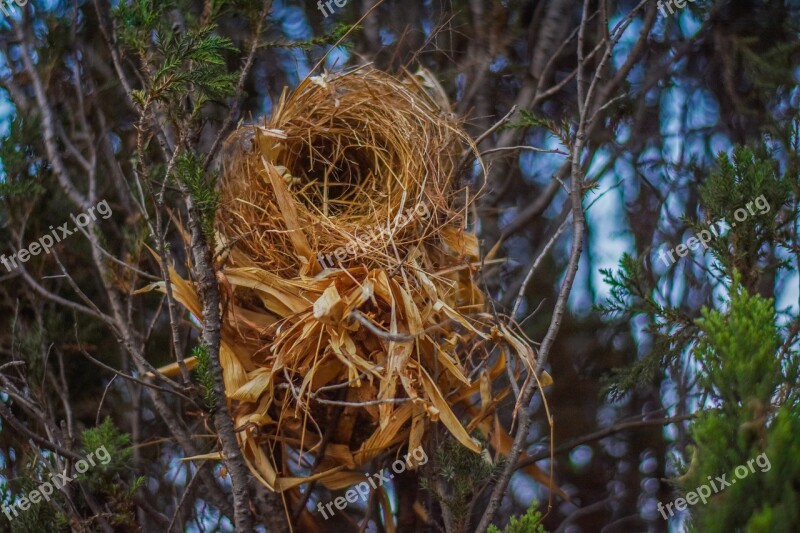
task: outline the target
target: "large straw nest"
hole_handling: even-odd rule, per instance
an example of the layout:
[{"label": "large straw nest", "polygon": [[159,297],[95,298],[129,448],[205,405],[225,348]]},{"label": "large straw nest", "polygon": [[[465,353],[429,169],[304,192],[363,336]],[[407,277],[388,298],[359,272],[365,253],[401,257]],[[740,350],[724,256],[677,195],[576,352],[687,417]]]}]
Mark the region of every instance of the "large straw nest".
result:
[{"label": "large straw nest", "polygon": [[[226,391],[232,406],[241,448],[254,474],[272,490],[283,491],[316,478],[333,490],[364,480],[356,468],[386,453],[420,446],[432,423],[441,421],[450,433],[469,450],[480,451],[470,433],[478,429],[503,453],[511,442],[500,428],[493,410],[502,395],[492,389],[492,381],[505,371],[508,346],[530,366],[534,356],[529,346],[485,311],[484,298],[474,279],[479,257],[476,237],[465,229],[469,198],[457,185],[457,163],[469,141],[458,125],[437,103],[444,95],[430,95],[414,75],[399,80],[379,71],[364,69],[304,81],[290,96],[285,93],[266,125],[241,127],[228,144],[220,190],[222,202],[218,217],[219,248],[228,251],[221,277],[225,297],[221,354]],[[177,297],[198,317],[201,307],[194,287],[173,275]],[[318,261],[341,246],[338,259]]]},{"label": "large straw nest", "polygon": [[[387,265],[397,260],[394,246],[416,242],[419,230],[415,224],[397,226],[396,216],[421,205],[437,212],[437,220],[462,214],[450,212],[454,168],[467,138],[454,122],[444,117],[433,100],[411,81],[400,82],[375,70],[363,69],[343,75],[309,78],[289,96],[284,93],[271,121],[261,129],[245,128],[233,137],[241,148],[242,141],[256,146],[249,156],[228,158],[221,189],[224,204],[219,221],[223,235],[239,239],[236,246],[249,260],[284,277],[318,272],[315,264],[297,260],[310,250],[326,255],[363,233],[393,226],[392,239],[370,239],[368,254],[362,241],[360,258],[343,264]],[[287,220],[278,196],[287,193],[291,198],[293,220]],[[269,174],[274,170],[285,184],[285,191],[276,191]],[[304,231],[302,236],[294,234],[286,224],[295,221]],[[449,220],[451,226],[461,225],[462,220]]]}]

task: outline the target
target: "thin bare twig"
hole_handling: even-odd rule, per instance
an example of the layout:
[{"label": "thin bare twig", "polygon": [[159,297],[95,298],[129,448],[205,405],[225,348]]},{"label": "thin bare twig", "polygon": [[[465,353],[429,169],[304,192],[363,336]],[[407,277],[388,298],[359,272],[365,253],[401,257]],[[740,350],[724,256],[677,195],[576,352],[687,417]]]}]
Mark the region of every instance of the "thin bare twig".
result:
[{"label": "thin bare twig", "polygon": [[81,460],[80,456],[71,451],[66,449],[59,445],[45,439],[27,428],[24,424],[19,421],[4,402],[0,402],[0,415],[4,421],[8,422],[11,427],[39,445],[74,461]]},{"label": "thin bare twig", "polygon": [[[689,420],[696,417],[696,414],[685,414],[671,417],[667,417],[652,419],[625,421],[621,422],[591,433],[571,440],[553,449],[552,454],[559,454],[571,450],[576,447],[626,430],[655,426],[661,426],[684,421]],[[551,451],[544,451],[530,456],[517,463],[516,469],[522,468],[547,458],[551,455]]]},{"label": "thin bare twig", "polygon": [[[580,121],[575,136],[574,144],[570,147],[571,163],[571,197],[573,238],[569,261],[549,327],[540,347],[533,373],[538,374],[543,370],[560,327],[574,280],[576,276],[583,247],[584,228],[582,159],[585,142],[585,112],[583,84],[583,60],[584,30],[588,17],[589,0],[585,0],[579,35],[578,52],[578,100]],[[532,418],[528,410],[528,406],[538,385],[538,380],[528,378],[517,404],[522,406],[519,412],[519,424],[507,459],[507,463],[497,481],[484,514],[476,529],[476,533],[484,533],[496,514],[525,443]]]},{"label": "thin bare twig", "polygon": [[489,154],[501,152],[516,151],[524,150],[527,151],[531,151],[539,153],[553,153],[566,156],[568,155],[567,153],[557,149],[545,149],[531,146],[521,145],[516,146],[501,147],[490,149],[486,151],[481,153],[482,157]]},{"label": "thin bare twig", "polygon": [[196,405],[192,399],[179,391],[169,389],[152,384],[129,375],[117,370],[110,366],[94,358],[83,349],[81,349],[81,353],[94,364],[109,371],[122,378],[146,387],[168,393],[177,395]]},{"label": "thin bare twig", "polygon": [[[478,136],[474,142],[474,146],[479,146],[482,141],[483,141],[491,135],[506,123],[507,123],[517,110],[519,106],[513,104],[508,113],[505,115],[492,126],[479,136]],[[472,151],[469,149],[465,149],[463,154],[464,156],[468,155]]]},{"label": "thin bare twig", "polygon": [[111,386],[118,375],[114,375],[111,379],[106,386],[99,402],[96,414],[95,426],[100,426],[100,415],[105,398]]},{"label": "thin bare twig", "polygon": [[565,220],[559,227],[534,261],[525,278],[520,288],[515,302],[511,312],[511,316],[515,317],[525,295],[529,283],[544,257],[548,254],[550,250],[563,232],[568,226],[568,220]]},{"label": "thin bare twig", "polygon": [[[201,460],[197,466],[197,471],[187,485],[171,519],[166,531],[169,533],[171,532],[182,507],[188,496],[192,493],[195,482],[201,479],[200,470],[205,466],[206,460]],[[191,468],[189,465],[187,468]]]}]

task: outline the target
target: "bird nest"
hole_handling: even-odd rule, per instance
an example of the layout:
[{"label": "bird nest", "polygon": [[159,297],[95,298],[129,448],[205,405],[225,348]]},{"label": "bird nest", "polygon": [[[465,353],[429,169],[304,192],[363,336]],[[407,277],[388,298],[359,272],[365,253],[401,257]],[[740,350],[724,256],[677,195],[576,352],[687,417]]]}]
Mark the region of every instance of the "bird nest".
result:
[{"label": "bird nest", "polygon": [[[476,429],[487,434],[497,427],[494,409],[502,393],[493,392],[492,381],[505,371],[508,346],[530,365],[534,354],[526,343],[487,313],[483,294],[476,283],[480,255],[476,236],[467,229],[472,198],[459,184],[457,173],[465,148],[475,148],[460,126],[438,103],[446,98],[410,74],[401,80],[376,70],[362,69],[304,80],[294,92],[284,92],[270,120],[262,126],[244,126],[232,135],[225,148],[217,224],[218,248],[227,254],[219,276],[224,296],[221,356],[226,390],[242,451],[253,473],[272,490],[283,491],[314,479],[335,490],[364,480],[355,470],[383,454],[419,447],[434,423],[440,423],[464,446],[479,453],[480,445],[471,435]],[[199,317],[201,308],[195,287],[172,274],[177,298]],[[509,438],[489,438],[498,448],[508,448]]]}]

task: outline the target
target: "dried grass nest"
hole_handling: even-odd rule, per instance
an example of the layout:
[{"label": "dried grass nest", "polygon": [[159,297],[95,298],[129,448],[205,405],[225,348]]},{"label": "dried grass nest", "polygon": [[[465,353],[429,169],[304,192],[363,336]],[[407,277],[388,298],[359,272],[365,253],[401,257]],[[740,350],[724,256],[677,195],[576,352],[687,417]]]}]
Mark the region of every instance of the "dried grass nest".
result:
[{"label": "dried grass nest", "polygon": [[[228,296],[224,309],[221,355],[226,389],[242,451],[254,475],[273,491],[285,491],[315,479],[334,490],[364,480],[357,468],[382,455],[420,446],[432,424],[439,422],[464,446],[478,453],[481,447],[469,434],[479,429],[500,453],[507,451],[510,440],[497,421],[494,408],[505,392],[493,392],[492,381],[504,371],[509,349],[530,366],[535,356],[527,343],[487,312],[484,296],[474,279],[480,262],[477,238],[466,229],[471,198],[458,184],[457,168],[464,149],[474,145],[441,103],[447,98],[412,74],[399,79],[368,67],[305,80],[292,93],[284,92],[271,118],[262,126],[242,126],[227,142],[220,185],[221,205],[217,218],[218,246],[230,251],[221,271],[221,287]],[[176,295],[196,317],[202,313],[195,287],[173,274]]]}]

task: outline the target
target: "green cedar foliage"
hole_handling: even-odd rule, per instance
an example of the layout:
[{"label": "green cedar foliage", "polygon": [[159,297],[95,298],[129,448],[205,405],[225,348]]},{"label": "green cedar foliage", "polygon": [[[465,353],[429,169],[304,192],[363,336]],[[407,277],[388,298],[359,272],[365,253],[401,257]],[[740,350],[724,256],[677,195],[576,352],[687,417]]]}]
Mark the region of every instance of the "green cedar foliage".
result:
[{"label": "green cedar foliage", "polygon": [[[452,525],[456,531],[467,531],[474,498],[479,495],[485,486],[497,477],[503,467],[503,460],[494,463],[488,459],[488,452],[476,454],[466,449],[448,434],[442,444],[438,446],[430,464],[423,473],[420,479],[421,488],[431,493],[452,520]],[[482,449],[486,450],[486,441],[479,435],[474,433],[473,437],[481,443]]]},{"label": "green cedar foliage", "polygon": [[[737,482],[713,495],[706,504],[699,503],[689,508],[691,527],[701,532],[756,531],[792,531],[800,519],[800,408],[797,389],[799,357],[792,348],[799,321],[780,327],[773,300],[757,295],[760,281],[769,269],[787,268],[788,262],[775,257],[776,248],[790,246],[786,226],[798,216],[791,209],[793,174],[780,175],[776,163],[763,151],[737,147],[731,156],[719,154],[716,170],[700,188],[700,200],[705,219],[685,221],[695,234],[725,218],[728,228],[709,242],[710,266],[706,267],[710,278],[720,280],[728,298],[703,308],[700,317],[691,317],[684,308],[671,307],[655,287],[644,263],[626,255],[619,271],[602,272],[612,288],[610,298],[599,308],[607,314],[629,320],[636,316],[647,317],[646,332],[653,338],[652,350],[628,367],[617,370],[610,380],[610,395],[617,397],[656,378],[666,365],[680,366],[683,354],[695,363],[681,371],[697,375],[694,393],[702,404],[689,432],[694,444],[691,462],[675,484],[685,494],[724,474]],[[753,463],[755,471],[740,479],[734,475],[735,468],[756,459],[764,453],[772,466],[765,470]],[[762,195],[770,209],[757,209],[733,224],[735,211]]]},{"label": "green cedar foliage", "polygon": [[39,142],[41,136],[38,121],[18,116],[10,124],[9,135],[0,142],[0,161],[2,165],[2,170],[0,184],[0,196],[9,199],[30,198],[42,193],[44,189],[35,175],[44,173],[44,166],[41,159],[37,154],[34,148]]},{"label": "green cedar foliage", "polygon": [[[763,153],[757,155],[748,148],[738,147],[733,152],[732,159],[722,152],[717,159],[718,169],[700,188],[700,197],[706,216],[703,222],[690,222],[689,226],[696,233],[724,218],[729,228],[726,234],[711,241],[709,246],[715,258],[722,266],[726,275],[730,277],[734,269],[742,275],[744,286],[752,291],[761,272],[760,264],[767,252],[781,237],[778,214],[783,204],[787,202],[790,189],[788,176],[779,176],[776,162]],[[746,205],[762,195],[769,208],[763,213],[758,209],[754,209],[755,213],[747,212],[747,219],[737,222],[734,217],[737,210],[746,209]]]},{"label": "green cedar foliage", "polygon": [[263,47],[276,48],[298,48],[307,51],[316,46],[324,46],[337,44],[346,49],[351,50],[354,46],[352,41],[347,40],[339,42],[345,34],[355,27],[354,31],[360,30],[360,26],[341,23],[336,23],[329,31],[321,36],[302,41],[287,42],[281,41],[277,42],[269,41],[264,43]]},{"label": "green cedar foliage", "polygon": [[206,346],[202,344],[197,346],[193,349],[192,354],[196,359],[197,362],[194,371],[197,383],[200,387],[205,403],[209,410],[213,410],[215,406],[215,401],[213,389],[214,383],[214,378],[211,372],[209,356]]},{"label": "green cedar foliage", "polygon": [[[732,158],[721,152],[717,159],[717,168],[700,188],[700,200],[705,212],[703,220],[686,220],[687,226],[696,234],[718,224],[723,218],[727,223],[727,231],[710,239],[708,253],[713,259],[712,274],[731,279],[735,270],[741,274],[745,289],[753,293],[763,272],[763,265],[767,250],[773,249],[785,239],[784,226],[791,218],[780,214],[782,207],[789,202],[791,191],[789,174],[779,176],[776,164],[761,149],[758,154],[748,148],[740,147],[734,150]],[[637,386],[650,383],[664,367],[675,364],[700,333],[694,321],[697,317],[689,315],[686,310],[670,305],[665,297],[659,298],[651,276],[642,261],[625,253],[621,261],[619,270],[602,269],[604,280],[611,288],[611,297],[597,308],[608,316],[630,322],[636,317],[647,317],[646,333],[652,337],[653,347],[650,353],[636,360],[628,367],[614,369],[608,380],[608,389],[612,399],[617,399]],[[754,209],[755,215],[748,211],[746,218],[732,226],[735,211],[763,195],[770,209],[762,214],[759,209]]]},{"label": "green cedar foliage", "polygon": [[[82,450],[74,450],[84,459],[91,453],[95,463],[82,474],[76,474],[75,464],[67,475],[73,479],[68,484],[69,490],[76,491],[84,490],[93,496],[98,505],[109,511],[107,518],[116,531],[135,531],[135,510],[132,496],[144,483],[144,477],[133,479],[128,489],[120,480],[130,476],[132,451],[128,434],[121,433],[109,417],[99,426],[85,430],[82,434]],[[25,512],[17,508],[18,515],[9,521],[4,514],[0,514],[0,529],[14,533],[39,533],[43,531],[70,532],[70,515],[65,511],[73,505],[85,516],[93,514],[82,498],[74,498],[70,503],[60,490],[54,490],[49,502],[43,500],[30,506]],[[46,482],[52,481],[56,468],[54,464],[46,465],[43,461],[52,461],[46,452],[44,456],[35,456],[18,471],[16,477],[0,485],[0,501],[5,503],[18,502],[22,496],[26,496]],[[96,524],[86,523],[87,530],[94,531]],[[101,452],[99,456],[94,452],[103,447],[109,456]]]},{"label": "green cedar foliage", "polygon": [[650,383],[663,368],[678,359],[683,349],[695,337],[697,329],[690,319],[680,309],[658,302],[643,265],[632,256],[624,254],[620,264],[620,271],[616,272],[609,269],[601,269],[605,281],[611,288],[611,296],[599,309],[606,314],[629,322],[634,317],[643,315],[649,318],[645,331],[653,338],[653,349],[651,353],[633,362],[630,366],[613,370],[608,382],[609,395],[615,401],[632,389],[641,384]]},{"label": "green cedar foliage", "polygon": [[196,30],[192,30],[180,34],[172,32],[157,35],[155,47],[158,56],[161,60],[161,64],[153,74],[149,97],[153,101],[160,100],[177,101],[192,89],[198,99],[194,106],[198,108],[202,106],[202,102],[210,100],[220,100],[233,94],[238,74],[227,72],[224,53],[237,50],[228,38],[215,35],[213,26],[207,26]]},{"label": "green cedar foliage", "polygon": [[[737,530],[773,532],[793,531],[792,526],[800,523],[800,441],[800,413],[797,388],[799,356],[794,350],[783,350],[772,299],[748,295],[736,273],[731,287],[729,308],[723,311],[705,309],[697,323],[701,331],[695,354],[701,367],[698,378],[701,389],[718,408],[703,410],[691,427],[691,434],[698,449],[686,474],[680,478],[679,486],[686,493],[723,474],[737,482],[713,495],[707,504],[691,507],[692,525],[698,531],[719,533]],[[734,474],[735,469],[760,456],[764,453],[768,463],[764,459],[743,477]]]},{"label": "green cedar foliage", "polygon": [[213,247],[214,239],[214,225],[215,215],[219,202],[219,194],[216,190],[217,174],[212,175],[210,179],[206,180],[202,162],[197,156],[188,152],[182,152],[178,158],[176,169],[176,173],[178,180],[185,184],[192,197],[201,221],[202,230],[207,240]]},{"label": "green cedar foliage", "polygon": [[536,510],[538,503],[534,499],[525,514],[518,517],[512,517],[506,527],[501,531],[495,526],[491,524],[487,530],[487,533],[547,533],[544,527],[541,523],[542,518],[541,513]]},{"label": "green cedar foliage", "polygon": [[514,118],[507,123],[501,126],[501,130],[512,129],[520,129],[527,130],[531,128],[543,128],[559,139],[564,146],[568,146],[571,144],[570,135],[571,127],[568,119],[562,119],[560,123],[552,119],[544,118],[536,115],[529,110],[521,109]]}]

